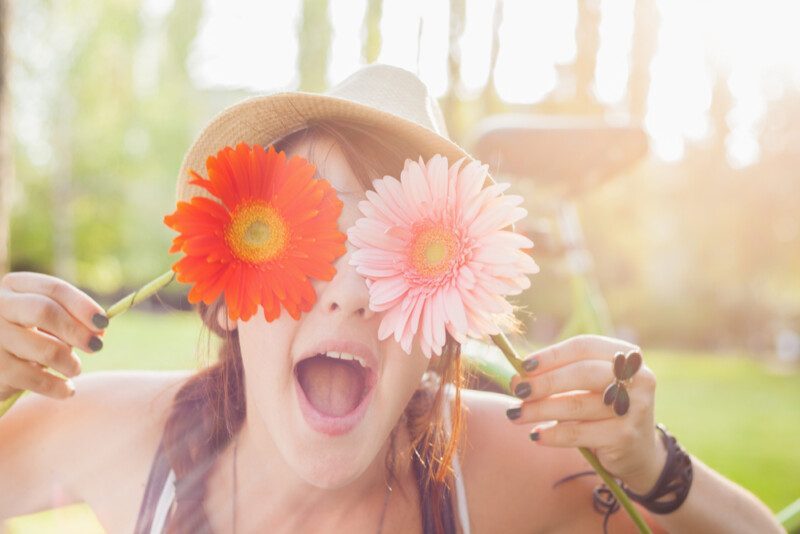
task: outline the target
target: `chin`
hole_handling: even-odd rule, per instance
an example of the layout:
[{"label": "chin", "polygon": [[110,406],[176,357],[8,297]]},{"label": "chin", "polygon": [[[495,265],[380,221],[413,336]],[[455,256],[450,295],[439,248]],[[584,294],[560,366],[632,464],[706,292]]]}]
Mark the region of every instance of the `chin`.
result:
[{"label": "chin", "polygon": [[313,455],[294,459],[294,468],[299,476],[308,483],[322,489],[334,490],[349,485],[366,471],[372,458],[368,461],[364,461],[347,454],[347,451],[329,451],[319,451]]},{"label": "chin", "polygon": [[[319,431],[308,424],[297,401],[290,396],[284,408],[276,412],[275,407],[279,399],[261,404],[268,431],[276,448],[286,465],[308,484],[315,487],[332,490],[346,486],[361,477],[376,459],[391,429],[383,428],[388,424],[377,420],[379,414],[386,415],[375,406],[367,412],[356,427],[347,432],[334,435]],[[281,401],[286,402],[285,396]],[[294,393],[290,387],[289,392]]]}]

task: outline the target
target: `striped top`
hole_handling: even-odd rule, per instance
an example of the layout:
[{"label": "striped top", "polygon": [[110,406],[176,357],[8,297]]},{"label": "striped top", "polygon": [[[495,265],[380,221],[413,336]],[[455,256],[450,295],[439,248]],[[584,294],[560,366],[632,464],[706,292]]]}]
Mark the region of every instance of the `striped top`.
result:
[{"label": "striped top", "polygon": [[[176,478],[164,450],[163,439],[156,452],[141,505],[134,534],[163,534],[170,515],[174,509]],[[452,499],[449,489],[445,486],[445,495],[443,523],[447,534],[471,534],[465,489],[458,454],[453,456],[453,464],[455,492],[455,511],[451,507]],[[433,534],[434,521],[427,490],[421,482],[424,466],[416,455],[412,455],[415,473],[420,491],[420,501],[424,534]],[[449,433],[452,426],[450,412],[450,402],[444,402],[445,423]],[[450,383],[446,385],[448,396],[452,397],[453,387]]]}]

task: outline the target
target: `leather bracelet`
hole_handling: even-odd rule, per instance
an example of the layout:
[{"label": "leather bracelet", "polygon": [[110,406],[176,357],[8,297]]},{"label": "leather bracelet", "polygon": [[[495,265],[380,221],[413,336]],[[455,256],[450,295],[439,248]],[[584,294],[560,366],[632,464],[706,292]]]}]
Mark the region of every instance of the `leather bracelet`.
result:
[{"label": "leather bracelet", "polygon": [[[680,446],[675,438],[670,434],[662,424],[657,424],[656,428],[661,432],[663,442],[667,451],[667,458],[663,469],[653,489],[644,495],[639,495],[631,491],[619,480],[620,486],[631,499],[650,511],[657,514],[666,514],[672,512],[682,505],[688,495],[693,477],[691,458]],[[607,534],[607,526],[611,515],[620,509],[620,504],[612,492],[605,484],[602,483],[595,487],[592,493],[592,504],[596,511],[604,515],[603,526],[603,532]],[[584,476],[597,476],[595,470],[588,470],[567,476],[553,483],[554,488],[565,482]],[[670,495],[674,494],[673,498],[665,501],[659,500]]]},{"label": "leather bracelet", "polygon": [[[643,495],[637,494],[624,487],[623,489],[631,499],[650,511],[657,514],[668,514],[679,508],[687,497],[693,480],[693,470],[690,456],[682,449],[675,438],[667,430],[665,426],[659,423],[655,425],[662,435],[662,440],[667,451],[667,459],[660,475],[652,490]],[[664,497],[672,497],[664,500]]]}]

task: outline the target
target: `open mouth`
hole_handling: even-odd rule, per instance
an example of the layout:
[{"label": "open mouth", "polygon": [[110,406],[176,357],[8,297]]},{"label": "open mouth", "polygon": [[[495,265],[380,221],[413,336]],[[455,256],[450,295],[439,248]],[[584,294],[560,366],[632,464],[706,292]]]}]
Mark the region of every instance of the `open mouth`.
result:
[{"label": "open mouth", "polygon": [[305,418],[313,429],[331,435],[337,435],[349,431],[360,422],[372,396],[376,379],[376,374],[361,357],[347,352],[327,351],[304,359],[296,364],[294,371],[301,409]]}]

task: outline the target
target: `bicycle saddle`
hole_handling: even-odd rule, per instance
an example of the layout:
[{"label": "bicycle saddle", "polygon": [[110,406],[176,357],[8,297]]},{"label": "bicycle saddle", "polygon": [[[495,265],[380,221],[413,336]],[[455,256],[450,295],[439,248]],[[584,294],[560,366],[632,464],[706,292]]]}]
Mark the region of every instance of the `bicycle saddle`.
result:
[{"label": "bicycle saddle", "polygon": [[616,175],[643,157],[648,149],[647,136],[640,126],[594,117],[528,115],[521,114],[494,115],[480,122],[474,130],[473,140],[469,145],[472,155],[489,165],[495,175],[506,175],[535,180],[538,185],[557,188],[568,196],[577,195]]}]

